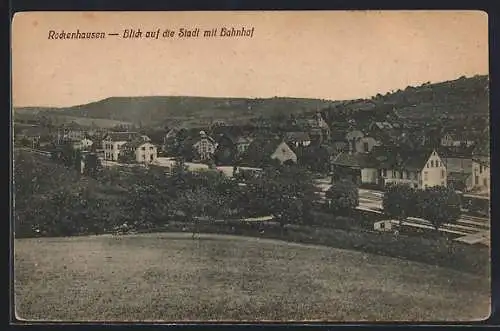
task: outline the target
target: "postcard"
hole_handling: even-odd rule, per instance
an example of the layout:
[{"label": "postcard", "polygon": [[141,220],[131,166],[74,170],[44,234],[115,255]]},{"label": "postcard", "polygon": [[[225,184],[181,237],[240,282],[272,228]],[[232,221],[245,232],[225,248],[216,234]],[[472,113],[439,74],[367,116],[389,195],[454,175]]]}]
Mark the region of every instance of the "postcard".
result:
[{"label": "postcard", "polygon": [[19,322],[144,322],[167,323],[202,322],[407,322],[482,321],[491,313],[490,268],[490,189],[488,15],[480,11],[421,11],[56,12],[19,12],[12,17],[12,34],[13,258],[13,317]]}]

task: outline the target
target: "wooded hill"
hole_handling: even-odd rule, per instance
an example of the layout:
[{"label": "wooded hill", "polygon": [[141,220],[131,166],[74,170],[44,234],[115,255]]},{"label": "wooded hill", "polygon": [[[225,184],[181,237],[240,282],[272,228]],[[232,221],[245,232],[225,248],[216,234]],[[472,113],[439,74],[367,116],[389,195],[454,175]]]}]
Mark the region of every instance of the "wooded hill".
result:
[{"label": "wooded hill", "polygon": [[403,90],[389,92],[384,95],[379,94],[369,99],[362,99],[342,101],[296,98],[283,98],[279,97],[250,99],[242,98],[221,98],[177,96],[112,97],[87,104],[64,108],[24,107],[15,109],[15,117],[38,116],[43,115],[51,117],[65,116],[69,118],[102,119],[126,122],[147,126],[157,126],[179,124],[207,125],[217,121],[222,121],[228,124],[246,123],[259,117],[268,118],[276,115],[310,113],[320,110],[325,111],[346,110],[350,112],[361,110],[395,109],[400,116],[411,118],[434,118],[444,115],[460,118],[466,115],[489,115],[489,87],[488,76],[475,76],[470,78],[462,77],[456,80],[432,84],[426,83],[416,87],[408,87]]}]

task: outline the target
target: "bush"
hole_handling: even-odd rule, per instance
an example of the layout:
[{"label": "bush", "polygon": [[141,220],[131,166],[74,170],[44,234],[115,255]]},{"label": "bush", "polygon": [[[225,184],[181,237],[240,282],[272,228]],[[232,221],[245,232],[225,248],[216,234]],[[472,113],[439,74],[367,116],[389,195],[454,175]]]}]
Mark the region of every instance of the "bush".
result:
[{"label": "bush", "polygon": [[461,200],[459,195],[452,189],[439,186],[428,188],[424,190],[416,190],[406,185],[389,185],[384,195],[383,202],[384,213],[389,216],[399,220],[403,220],[410,216],[423,218],[431,222],[437,230],[443,223],[451,223],[457,220],[461,214]]},{"label": "bush", "polygon": [[330,210],[334,212],[340,212],[344,213],[356,208],[359,204],[359,192],[358,188],[355,184],[350,181],[346,180],[342,180],[332,185],[326,193],[326,196]]},{"label": "bush", "polygon": [[383,201],[383,209],[385,214],[390,217],[394,218],[398,220],[403,220],[407,218],[405,217],[411,216],[415,217],[419,215],[419,211],[416,208],[417,204],[417,200],[416,191],[408,185],[402,184],[398,184],[394,185],[388,185],[384,194]]},{"label": "bush", "polygon": [[461,203],[460,196],[452,189],[438,186],[436,187],[432,187],[419,192],[417,195],[417,203],[420,214],[421,217],[431,222],[437,230],[442,225],[446,223],[452,223],[459,219],[461,212]]}]

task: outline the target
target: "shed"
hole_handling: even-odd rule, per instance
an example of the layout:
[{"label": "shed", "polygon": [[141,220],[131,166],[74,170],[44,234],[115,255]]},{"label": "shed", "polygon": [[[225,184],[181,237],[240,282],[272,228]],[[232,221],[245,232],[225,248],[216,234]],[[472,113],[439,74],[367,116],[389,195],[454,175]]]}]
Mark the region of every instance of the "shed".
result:
[{"label": "shed", "polygon": [[391,231],[392,229],[392,222],[389,220],[385,220],[383,221],[379,221],[374,223],[374,230],[383,232],[386,231]]}]

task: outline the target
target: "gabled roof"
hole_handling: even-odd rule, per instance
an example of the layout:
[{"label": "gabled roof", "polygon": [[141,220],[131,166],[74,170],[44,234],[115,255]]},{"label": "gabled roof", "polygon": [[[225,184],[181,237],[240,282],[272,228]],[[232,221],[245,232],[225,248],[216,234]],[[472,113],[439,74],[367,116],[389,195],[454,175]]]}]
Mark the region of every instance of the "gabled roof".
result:
[{"label": "gabled roof", "polygon": [[285,135],[285,141],[296,141],[294,142],[301,141],[309,141],[310,139],[310,137],[308,133],[303,131],[297,131],[293,132],[286,132]]},{"label": "gabled roof", "polygon": [[254,140],[253,139],[247,135],[240,132],[241,133],[225,132],[221,132],[223,133],[219,133],[219,134],[215,140],[220,143],[222,139],[227,139],[233,144],[242,144],[249,143]]},{"label": "gabled roof", "polygon": [[460,173],[462,172],[447,172],[447,180],[450,181],[454,181],[465,182],[472,174],[472,172],[466,172]]},{"label": "gabled roof", "polygon": [[442,159],[446,167],[448,173],[472,173],[472,159],[451,157],[442,158]]},{"label": "gabled roof", "polygon": [[442,139],[447,138],[449,138],[454,141],[459,141],[463,142],[466,141],[470,141],[475,140],[466,132],[448,132],[444,134],[443,135]]},{"label": "gabled roof", "polygon": [[212,143],[214,144],[217,142],[213,138],[206,134],[201,134],[197,137],[193,137],[193,138],[195,144],[204,139],[206,139]]},{"label": "gabled roof", "polygon": [[242,136],[241,136],[237,138],[236,141],[237,144],[242,144],[251,143],[254,139],[250,137]]},{"label": "gabled roof", "polygon": [[386,129],[393,129],[393,125],[391,123],[387,122],[374,122],[373,125],[374,126],[378,128],[383,130]]},{"label": "gabled roof", "polygon": [[281,139],[271,138],[257,138],[251,143],[248,148],[243,157],[243,162],[251,164],[259,164],[269,161],[271,156],[276,150],[279,145],[285,142]]},{"label": "gabled roof", "polygon": [[377,162],[370,155],[364,154],[354,153],[342,152],[333,159],[332,164],[339,166],[357,168],[362,168],[377,167]]},{"label": "gabled roof", "polygon": [[133,140],[128,142],[123,145],[122,144],[122,149],[127,149],[125,148],[132,149],[136,149],[140,147],[145,144],[152,144],[149,142],[145,141],[142,139],[135,139]]},{"label": "gabled roof", "polygon": [[379,162],[379,167],[389,169],[394,169],[394,168],[410,170],[414,171],[423,169],[426,163],[433,151],[433,149],[426,148],[416,149],[412,149],[395,146],[391,147],[383,146],[375,146],[370,155]]},{"label": "gabled roof", "polygon": [[481,165],[489,167],[490,165],[490,158],[485,156],[474,156],[473,158],[473,162],[475,162],[481,164]]},{"label": "gabled roof", "polygon": [[330,140],[334,142],[346,142],[346,136],[347,132],[339,131],[334,131],[330,133]]},{"label": "gabled roof", "polygon": [[42,127],[31,127],[21,131],[20,134],[21,134],[27,137],[36,137],[44,135],[47,135],[51,132],[47,129]]},{"label": "gabled roof", "polygon": [[477,142],[477,143],[472,152],[473,155],[476,156],[490,156],[490,140],[488,139],[489,137],[487,138],[483,138],[481,141]]},{"label": "gabled roof", "polygon": [[130,141],[135,139],[141,136],[142,135],[136,132],[109,132],[105,135],[104,139],[110,138],[112,142],[113,141]]}]

